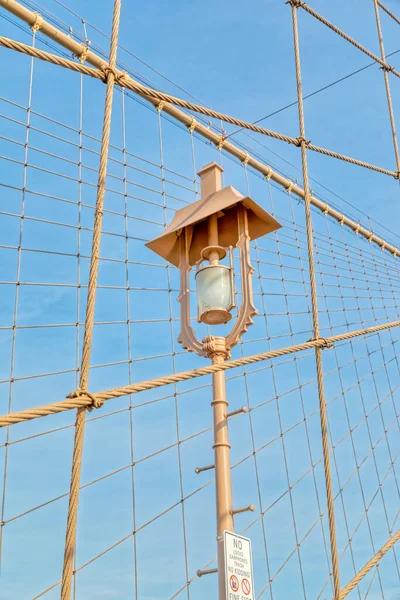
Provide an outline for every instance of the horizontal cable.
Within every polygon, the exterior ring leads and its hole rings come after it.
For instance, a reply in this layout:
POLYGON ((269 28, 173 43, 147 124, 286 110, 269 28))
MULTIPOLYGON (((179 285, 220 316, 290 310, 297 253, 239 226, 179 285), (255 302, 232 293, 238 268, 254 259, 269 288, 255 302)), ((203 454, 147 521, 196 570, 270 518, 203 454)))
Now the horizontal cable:
POLYGON ((326 338, 321 338, 300 344, 226 362, 222 364, 212 365, 142 382, 91 394, 92 398, 84 395, 45 405, 1 416, 0 423, 1 427, 77 408, 89 407, 93 406, 93 397, 101 403, 106 400, 132 394, 151 389, 222 371, 302 351, 311 348, 323 348, 335 343, 363 335, 371 334, 391 328, 399 326, 400 321, 395 321, 326 338))

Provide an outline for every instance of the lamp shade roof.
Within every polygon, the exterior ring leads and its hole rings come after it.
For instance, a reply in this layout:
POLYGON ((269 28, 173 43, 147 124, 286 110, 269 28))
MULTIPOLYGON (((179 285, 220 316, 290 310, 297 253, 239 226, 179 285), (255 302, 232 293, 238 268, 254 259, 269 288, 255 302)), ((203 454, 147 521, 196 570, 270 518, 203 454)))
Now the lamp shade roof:
POLYGON ((200 257, 201 250, 208 246, 208 239, 207 218, 212 215, 217 214, 218 220, 218 229, 219 245, 224 247, 235 246, 238 240, 237 213, 237 205, 241 203, 248 209, 248 231, 251 241, 281 228, 281 224, 249 197, 243 197, 233 186, 228 186, 177 211, 172 220, 161 235, 146 244, 146 246, 174 265, 179 267, 179 237, 181 230, 189 226, 193 226, 193 232, 189 252, 189 261, 192 266, 200 257))

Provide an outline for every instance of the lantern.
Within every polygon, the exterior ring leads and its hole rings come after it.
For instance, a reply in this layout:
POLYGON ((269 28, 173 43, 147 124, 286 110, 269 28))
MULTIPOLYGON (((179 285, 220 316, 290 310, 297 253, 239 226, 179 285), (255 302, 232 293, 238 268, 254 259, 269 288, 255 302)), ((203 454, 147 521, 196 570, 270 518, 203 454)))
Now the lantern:
POLYGON ((231 312, 234 305, 234 279, 232 249, 237 246, 239 251, 242 300, 235 323, 226 337, 226 347, 228 351, 236 344, 252 322, 252 318, 256 313, 252 296, 252 269, 250 261, 250 241, 277 230, 281 225, 267 212, 249 197, 245 197, 230 185, 221 189, 221 173, 223 169, 214 162, 203 167, 199 174, 201 182, 201 199, 177 211, 171 223, 160 236, 145 245, 180 269, 180 294, 178 299, 181 304, 181 332, 178 339, 184 348, 202 355, 207 354, 204 344, 197 339, 190 323, 190 297, 189 274, 192 267, 196 266, 196 292, 199 320, 209 325, 219 325, 227 323, 231 320, 231 312), (221 263, 228 253, 230 258, 228 265, 221 263))

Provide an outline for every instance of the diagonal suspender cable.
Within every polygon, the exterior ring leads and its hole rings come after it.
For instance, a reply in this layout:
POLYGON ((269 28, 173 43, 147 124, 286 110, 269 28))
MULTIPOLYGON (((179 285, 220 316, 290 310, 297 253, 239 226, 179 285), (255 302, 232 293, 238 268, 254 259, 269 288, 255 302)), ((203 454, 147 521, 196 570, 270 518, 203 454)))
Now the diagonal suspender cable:
MULTIPOLYGON (((397 171, 400 172, 400 160, 396 129, 395 121, 392 102, 390 84, 389 79, 389 75, 387 69, 383 69, 383 73, 384 77, 386 92, 388 105, 389 116, 391 127, 393 140, 395 157, 397 167, 397 171)), ((378 35, 382 60, 386 62, 385 52, 382 33, 379 11, 379 4, 378 0, 373 0, 375 12, 377 28, 378 35)))
MULTIPOLYGON (((305 197, 306 226, 309 268, 314 338, 318 339, 320 335, 317 291, 315 274, 313 229, 308 176, 307 157, 307 143, 305 137, 305 124, 303 104, 300 55, 297 15, 298 2, 291 1, 295 61, 299 117, 303 178, 305 197)), ((336 535, 336 529, 330 460, 327 412, 325 397, 321 348, 316 347, 315 351, 320 414, 321 431, 322 441, 327 502, 331 552, 334 590, 334 600, 340 600, 340 583, 339 564, 336 535)))
POLYGON ((382 3, 378 0, 378 4, 382 9, 385 12, 397 23, 400 24, 400 19, 395 15, 382 3))
POLYGON ((400 528, 386 543, 364 566, 353 578, 342 590, 339 597, 339 600, 343 600, 358 584, 368 573, 382 558, 396 543, 400 538, 400 528))
MULTIPOLYGON (((112 111, 113 96, 115 80, 115 71, 118 43, 118 37, 120 18, 121 0, 114 0, 114 7, 110 48, 109 66, 107 72, 107 80, 102 138, 95 213, 94 218, 91 259, 90 266, 84 335, 81 364, 80 388, 70 396, 80 397, 87 390, 92 343, 99 258, 107 167, 112 111)), ((71 583, 76 545, 76 530, 84 434, 86 407, 77 408, 71 479, 65 545, 61 596, 62 600, 69 600, 71 592, 71 583)))
POLYGON ((362 52, 378 63, 384 69, 391 72, 398 77, 400 77, 400 73, 382 59, 377 56, 351 37, 322 16, 307 5, 305 1, 299 0, 293 0, 297 8, 301 8, 303 9, 319 21, 357 48, 362 52))

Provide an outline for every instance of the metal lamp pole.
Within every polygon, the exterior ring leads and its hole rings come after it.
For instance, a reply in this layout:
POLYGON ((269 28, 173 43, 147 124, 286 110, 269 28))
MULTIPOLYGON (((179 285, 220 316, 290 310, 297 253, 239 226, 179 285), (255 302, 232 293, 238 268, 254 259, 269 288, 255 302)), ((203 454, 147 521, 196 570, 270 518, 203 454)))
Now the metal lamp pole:
MULTIPOLYGON (((252 299, 252 277, 253 269, 250 262, 250 241, 280 228, 280 224, 250 197, 244 197, 230 185, 221 189, 221 167, 214 162, 205 166, 199 173, 201 181, 201 199, 177 211, 172 221, 159 237, 145 244, 152 250, 180 269, 180 294, 178 299, 181 305, 180 317, 181 329, 178 339, 183 348, 210 359, 213 365, 222 364, 230 357, 230 350, 236 345, 252 323, 252 317, 257 313, 252 299), (196 286, 200 321, 209 325, 219 325, 227 323, 231 318, 230 312, 234 305, 232 259, 230 268, 218 262, 226 256, 226 249, 235 247, 239 250, 242 301, 232 328, 226 337, 208 336, 200 342, 191 325, 190 296, 190 272, 193 266, 198 267, 207 260, 209 265, 196 269, 196 286)), ((214 465, 196 468, 196 473, 215 468, 219 600, 227 600, 227 582, 225 576, 225 562, 224 531, 234 533, 233 517, 236 513, 254 509, 253 505, 233 511, 229 438, 228 433, 228 418, 234 414, 246 411, 245 407, 227 414, 226 384, 225 371, 213 372, 213 383, 214 465)), ((250 581, 242 576, 241 583, 244 592, 248 588, 250 594, 250 581)), ((239 591, 239 579, 234 575, 233 591, 239 591)), ((198 576, 206 575, 217 570, 198 571, 198 576)))
MULTIPOLYGON (((220 371, 213 374, 213 400, 211 404, 213 408, 214 428, 214 445, 216 500, 217 540, 218 566, 218 578, 219 600, 226 600, 225 562, 224 551, 224 531, 234 531, 231 476, 230 451, 227 411, 228 403, 226 397, 226 380, 224 371, 220 371)), ((218 337, 208 341, 207 345, 215 347, 209 350, 208 355, 214 365, 223 363, 227 355, 225 338, 218 337)))

